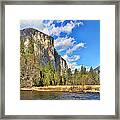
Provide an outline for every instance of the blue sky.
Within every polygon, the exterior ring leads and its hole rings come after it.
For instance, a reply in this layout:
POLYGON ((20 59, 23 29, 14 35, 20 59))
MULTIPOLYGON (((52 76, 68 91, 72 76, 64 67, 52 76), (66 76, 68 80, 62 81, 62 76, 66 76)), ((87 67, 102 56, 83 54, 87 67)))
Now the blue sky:
POLYGON ((22 20, 20 23, 20 29, 28 28, 30 28, 28 27, 37 29, 42 32, 51 36, 54 38, 54 45, 59 54, 67 61, 69 67, 72 69, 78 68, 78 69, 82 66, 80 65, 84 65, 89 68, 91 66, 94 68, 99 65, 100 65, 100 21, 98 20, 22 20))

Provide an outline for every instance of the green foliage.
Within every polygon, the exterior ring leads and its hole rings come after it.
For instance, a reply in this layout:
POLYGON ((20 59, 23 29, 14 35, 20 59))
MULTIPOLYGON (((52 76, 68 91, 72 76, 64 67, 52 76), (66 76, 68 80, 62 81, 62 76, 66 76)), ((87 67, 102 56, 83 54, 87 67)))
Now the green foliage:
POLYGON ((50 76, 51 78, 50 74, 51 76, 48 66, 45 66, 44 69, 44 75, 45 73, 43 84, 46 86, 50 85, 50 76))
POLYGON ((59 84, 60 75, 59 74, 56 70, 54 76, 55 85, 59 84))
POLYGON ((70 68, 68 68, 67 72, 68 76, 68 80, 67 81, 70 86, 72 83, 72 72, 70 68))
POLYGON ((79 76, 79 72, 76 68, 73 75, 74 80, 74 84, 77 85, 79 80, 80 80, 79 76))
POLYGON ((79 72, 76 68, 75 70, 73 74, 72 75, 71 69, 68 69, 68 78, 67 83, 70 85, 84 85, 82 86, 87 85, 99 85, 100 84, 100 80, 99 76, 101 76, 99 74, 95 73, 92 67, 90 68, 89 72, 85 70, 87 69, 83 66, 81 66, 81 70, 79 72))
POLYGON ((68 78, 68 74, 64 72, 62 76, 63 80, 63 85, 66 85, 68 78))
POLYGON ((47 86, 53 83, 54 81, 54 76, 55 72, 53 64, 49 61, 47 65, 45 66, 43 70, 44 76, 43 84, 46 86, 47 86))
POLYGON ((20 53, 23 54, 24 54, 24 40, 21 39, 20 46, 20 53))

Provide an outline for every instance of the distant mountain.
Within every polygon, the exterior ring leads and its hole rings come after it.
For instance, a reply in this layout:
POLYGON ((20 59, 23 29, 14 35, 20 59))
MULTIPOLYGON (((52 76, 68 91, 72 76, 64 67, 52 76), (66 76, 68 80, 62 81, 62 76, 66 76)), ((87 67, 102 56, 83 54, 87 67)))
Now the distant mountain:
POLYGON ((100 73, 100 66, 96 66, 98 67, 94 68, 94 72, 96 73, 100 73))

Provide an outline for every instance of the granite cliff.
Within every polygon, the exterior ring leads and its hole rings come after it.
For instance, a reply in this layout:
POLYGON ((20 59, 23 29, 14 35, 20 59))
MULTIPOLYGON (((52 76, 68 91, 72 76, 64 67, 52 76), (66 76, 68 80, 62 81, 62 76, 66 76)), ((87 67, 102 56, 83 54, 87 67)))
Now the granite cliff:
MULTIPOLYGON (((39 31, 35 29, 31 28, 25 28, 27 29, 20 30, 20 60, 21 74, 22 82, 24 81, 27 86, 31 86, 33 85, 33 81, 35 81, 33 76, 34 76, 36 72, 35 71, 35 64, 42 67, 46 66, 48 63, 49 61, 54 67, 55 71, 59 72, 59 73, 61 76, 67 71, 68 67, 67 63, 66 62, 58 53, 54 47, 54 38, 39 31), (24 59, 25 57, 26 55, 26 59, 24 59), (26 71, 28 72, 25 72, 26 71)), ((42 73, 38 73, 41 75, 42 77, 42 73)))

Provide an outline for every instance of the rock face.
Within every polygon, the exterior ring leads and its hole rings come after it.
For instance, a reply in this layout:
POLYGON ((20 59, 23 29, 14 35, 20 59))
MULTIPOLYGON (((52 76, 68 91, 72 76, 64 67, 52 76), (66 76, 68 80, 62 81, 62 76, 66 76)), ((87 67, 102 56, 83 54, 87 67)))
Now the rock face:
POLYGON ((39 64, 43 65, 47 65, 48 61, 50 61, 54 64, 52 65, 55 65, 54 52, 54 41, 52 37, 45 34, 35 29, 31 28, 26 28, 28 29, 24 29, 20 31, 20 36, 22 41, 23 39, 24 43, 24 48, 26 53, 27 51, 25 50, 28 50, 33 49, 35 57, 35 59, 38 63, 39 61, 39 64), (30 42, 31 42, 33 46, 29 47, 30 42))
POLYGON ((55 67, 56 71, 60 71, 60 75, 63 75, 63 73, 66 73, 68 69, 68 66, 66 61, 57 53, 56 49, 54 49, 54 53, 55 61, 55 67))
POLYGON ((57 53, 56 49, 54 49, 54 53, 55 63, 55 67, 56 71, 60 71, 61 68, 60 65, 61 64, 60 61, 61 56, 57 53))
MULTIPOLYGON (((56 71, 60 72, 60 75, 63 75, 63 72, 66 72, 68 68, 66 61, 59 55, 54 47, 54 41, 53 37, 47 35, 35 29, 31 28, 25 28, 27 29, 20 30, 20 44, 21 44, 20 48, 21 52, 20 50, 21 56, 22 56, 22 53, 26 53, 26 55, 30 53, 31 56, 28 57, 32 59, 29 59, 30 63, 29 61, 29 65, 32 60, 33 62, 31 64, 37 63, 38 64, 41 66, 43 66, 47 65, 49 61, 52 63, 56 71)), ((21 61, 21 66, 25 61, 21 60, 23 59, 21 57, 20 63, 21 61)))
POLYGON ((67 72, 68 67, 66 62, 61 56, 60 58, 60 66, 61 70, 60 68, 61 72, 60 70, 61 75, 62 75, 67 72))

